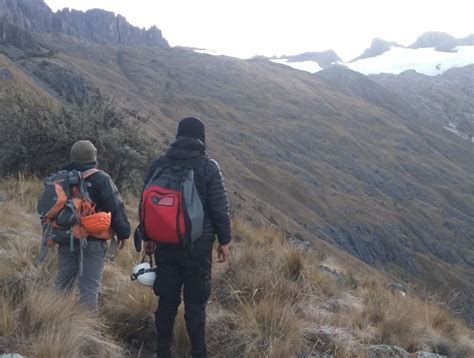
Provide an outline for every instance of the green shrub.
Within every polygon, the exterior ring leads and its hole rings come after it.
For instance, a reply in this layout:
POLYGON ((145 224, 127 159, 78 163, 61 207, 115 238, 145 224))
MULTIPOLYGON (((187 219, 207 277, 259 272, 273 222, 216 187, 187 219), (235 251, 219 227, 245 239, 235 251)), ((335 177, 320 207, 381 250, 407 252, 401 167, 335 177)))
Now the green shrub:
POLYGON ((0 103, 2 110, 0 114, 0 176, 14 175, 20 171, 37 175, 44 176, 59 169, 68 163, 70 146, 76 141, 82 139, 90 140, 97 146, 99 166, 109 173, 114 179, 119 187, 137 188, 142 181, 137 176, 143 175, 147 165, 157 153, 159 148, 142 128, 141 122, 145 119, 138 118, 132 114, 116 109, 111 101, 100 96, 87 104, 56 108, 40 105, 20 96, 11 97, 7 103, 0 103))

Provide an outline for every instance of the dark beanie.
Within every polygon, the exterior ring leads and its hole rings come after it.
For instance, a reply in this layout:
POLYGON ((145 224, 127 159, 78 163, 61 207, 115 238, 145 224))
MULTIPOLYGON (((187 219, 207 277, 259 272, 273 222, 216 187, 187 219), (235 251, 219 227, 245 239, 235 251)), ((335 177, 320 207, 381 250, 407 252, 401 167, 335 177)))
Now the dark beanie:
POLYGON ((194 117, 188 117, 181 120, 178 125, 177 137, 182 137, 193 138, 198 139, 205 143, 205 126, 203 122, 199 119, 194 117))
POLYGON ((82 140, 74 143, 71 149, 70 154, 70 158, 72 162, 82 164, 95 161, 97 160, 97 150, 91 142, 87 140, 82 140))

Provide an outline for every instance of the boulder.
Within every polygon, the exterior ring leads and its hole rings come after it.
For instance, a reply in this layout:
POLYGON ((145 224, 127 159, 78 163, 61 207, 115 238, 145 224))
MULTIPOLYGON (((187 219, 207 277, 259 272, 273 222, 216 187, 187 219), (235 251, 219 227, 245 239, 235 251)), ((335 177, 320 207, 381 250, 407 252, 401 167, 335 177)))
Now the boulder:
POLYGON ((410 354, 406 351, 401 348, 396 346, 384 345, 375 345, 369 347, 367 352, 368 354, 368 358, 410 358, 410 354))
MULTIPOLYGON (((12 80, 13 78, 13 76, 11 72, 6 68, 0 67, 0 79, 7 80, 12 80)), ((0 203, 2 203, 2 193, 0 193, 0 203)))

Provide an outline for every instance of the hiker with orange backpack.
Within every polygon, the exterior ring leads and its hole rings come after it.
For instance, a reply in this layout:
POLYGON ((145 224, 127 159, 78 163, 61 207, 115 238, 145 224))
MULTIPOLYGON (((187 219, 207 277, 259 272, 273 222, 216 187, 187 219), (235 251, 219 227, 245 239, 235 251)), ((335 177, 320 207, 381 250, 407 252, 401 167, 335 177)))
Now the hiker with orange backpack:
POLYGON ((48 246, 58 245, 58 273, 56 287, 59 291, 69 292, 72 288, 77 277, 79 281, 80 301, 88 310, 95 312, 97 308, 98 294, 102 279, 107 242, 117 236, 119 249, 123 248, 126 240, 130 235, 130 227, 122 199, 115 185, 109 175, 97 168, 97 150, 90 141, 84 140, 75 143, 72 147, 70 153, 71 163, 45 180, 44 190, 36 206, 43 225, 43 241, 38 262, 44 260, 48 246))
POLYGON ((191 357, 207 357, 205 336, 206 308, 211 289, 210 285, 213 244, 217 235, 217 262, 225 262, 229 255, 228 245, 231 240, 231 230, 228 199, 221 170, 217 162, 207 155, 205 143, 205 127, 202 121, 196 118, 191 117, 180 120, 176 141, 170 145, 169 149, 151 165, 141 198, 140 209, 140 225, 135 232, 135 246, 139 252, 144 239, 146 254, 154 254, 156 265, 156 277, 153 287, 154 293, 160 298, 155 317, 157 333, 157 353, 159 358, 171 357, 170 349, 174 323, 182 292, 184 297, 186 327, 191 343, 191 357))

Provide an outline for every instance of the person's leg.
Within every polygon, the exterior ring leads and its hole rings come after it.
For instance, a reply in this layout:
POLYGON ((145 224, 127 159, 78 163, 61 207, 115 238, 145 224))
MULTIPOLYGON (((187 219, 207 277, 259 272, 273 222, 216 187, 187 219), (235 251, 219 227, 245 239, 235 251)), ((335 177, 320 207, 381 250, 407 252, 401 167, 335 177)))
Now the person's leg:
MULTIPOLYGON (((82 276, 79 276, 80 302, 89 310, 93 312, 97 312, 98 295, 101 284, 104 266, 104 262, 107 246, 106 242, 101 240, 102 241, 88 241, 87 246, 83 248, 83 269, 82 276)), ((80 259, 80 253, 79 255, 79 261, 80 259)))
POLYGON ((58 245, 58 271, 56 283, 55 287, 59 291, 66 293, 70 292, 76 279, 79 268, 78 255, 77 248, 71 252, 69 245, 58 245))
POLYGON ((190 339, 192 348, 191 354, 193 358, 203 358, 207 357, 207 350, 205 333, 206 327, 206 308, 211 289, 210 282, 212 266, 212 242, 209 243, 205 242, 200 245, 196 245, 191 256, 186 258, 185 263, 184 288, 185 318, 188 335, 190 339))
POLYGON ((170 350, 173 332, 174 323, 178 308, 181 301, 182 273, 182 269, 180 263, 180 257, 182 253, 180 248, 167 248, 157 248, 155 252, 155 259, 157 268, 156 277, 153 289, 155 294, 159 297, 158 307, 155 313, 155 322, 157 333, 157 354, 158 358, 166 358, 171 357, 170 350))

